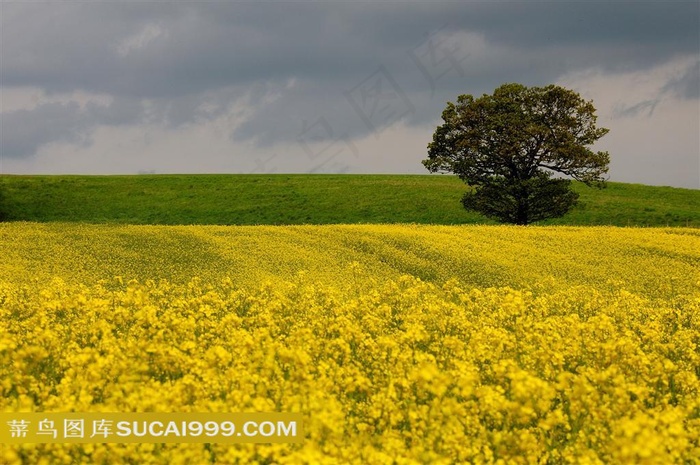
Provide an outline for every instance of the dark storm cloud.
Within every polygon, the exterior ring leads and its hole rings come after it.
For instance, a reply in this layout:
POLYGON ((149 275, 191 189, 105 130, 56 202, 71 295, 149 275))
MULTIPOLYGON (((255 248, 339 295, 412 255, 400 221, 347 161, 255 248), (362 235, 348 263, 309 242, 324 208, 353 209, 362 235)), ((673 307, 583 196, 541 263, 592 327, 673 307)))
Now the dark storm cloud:
POLYGON ((324 8, 303 4, 290 5, 266 4, 255 6, 248 4, 176 4, 75 4, 48 7, 44 12, 44 5, 4 5, 11 14, 3 15, 3 85, 30 85, 57 91, 82 90, 143 98, 171 98, 226 86, 294 76, 313 76, 322 80, 336 79, 375 61, 371 55, 380 53, 376 46, 373 53, 365 39, 335 28, 333 19, 324 15, 324 8), (160 34, 151 38, 143 49, 134 48, 121 57, 116 50, 119 44, 150 25, 160 30, 160 34))
MULTIPOLYGON (((153 118, 174 127, 203 118, 219 116, 228 105, 246 96, 253 109, 249 119, 231 134, 237 139, 253 139, 260 143, 295 142, 305 134, 303 122, 323 121, 329 138, 364 136, 401 120, 416 125, 437 119, 445 103, 462 93, 482 94, 505 82, 520 82, 530 85, 548 84, 564 73, 595 66, 608 71, 645 69, 679 56, 698 54, 698 3, 560 2, 393 3, 323 3, 285 2, 245 3, 73 2, 69 3, 2 4, 2 67, 0 71, 3 86, 36 86, 49 93, 81 91, 112 95, 114 102, 110 107, 92 107, 86 111, 41 106, 27 113, 10 113, 3 116, 3 149, 22 155, 51 140, 71 140, 98 124, 137 124, 146 118, 140 100, 149 99, 153 118), (66 121, 46 130, 51 111, 66 112, 66 121), (372 78, 383 69, 382 92, 372 92, 372 78), (205 114, 198 110, 203 100, 215 100, 219 106, 205 114), (21 120, 29 123, 20 137, 9 132, 21 120), (268 91, 279 94, 272 104, 264 104, 268 91), (374 95, 386 97, 380 102, 366 102, 374 95), (452 33, 452 43, 440 42, 452 33), (383 107, 384 114, 369 112, 383 107), (295 86, 285 86, 293 78, 295 86)), ((697 95, 697 73, 668 84, 686 99, 697 95)))
POLYGON ((426 35, 442 27, 452 31, 466 30, 484 34, 488 42, 535 54, 554 48, 568 67, 596 64, 607 67, 628 66, 648 66, 677 54, 698 53, 698 7, 696 3, 603 3, 599 2, 553 3, 536 2, 447 4, 348 4, 278 3, 130 4, 113 2, 101 4, 79 2, 66 4, 3 5, 3 85, 35 85, 52 90, 68 91, 77 89, 140 97, 177 96, 226 85, 293 76, 326 81, 362 75, 378 65, 398 63, 412 47, 419 46, 426 35), (114 46, 151 23, 163 30, 143 49, 122 57, 116 55, 114 46), (584 56, 566 56, 569 51, 592 50, 584 56))
POLYGON ((63 142, 84 143, 88 136, 86 130, 91 126, 89 120, 76 103, 63 104, 59 103, 51 103, 38 106, 32 110, 20 110, 2 114, 2 135, 1 148, 3 156, 14 158, 31 155, 41 146, 47 143, 59 141, 63 142))
POLYGON ((49 103, 41 104, 30 110, 19 110, 2 113, 2 131, 1 152, 3 156, 14 158, 32 155, 42 145, 53 142, 66 142, 83 145, 90 142, 90 131, 100 124, 114 126, 137 123, 143 112, 142 106, 139 102, 128 99, 120 99, 108 105, 100 105, 93 103, 87 103, 83 109, 76 102, 60 103, 49 103))
POLYGON ((643 2, 561 1, 557 2, 533 2, 479 3, 474 10, 474 15, 465 14, 461 17, 470 27, 483 31, 491 41, 507 44, 519 44, 524 48, 535 48, 553 45, 582 45, 606 48, 624 45, 634 45, 630 58, 641 63, 660 58, 659 53, 692 53, 697 51, 698 23, 699 8, 697 2, 643 2), (647 54, 639 52, 637 44, 647 49, 647 54))
POLYGON ((670 92, 684 99, 696 99, 700 98, 700 59, 699 59, 689 66, 681 77, 670 80, 662 90, 670 92))

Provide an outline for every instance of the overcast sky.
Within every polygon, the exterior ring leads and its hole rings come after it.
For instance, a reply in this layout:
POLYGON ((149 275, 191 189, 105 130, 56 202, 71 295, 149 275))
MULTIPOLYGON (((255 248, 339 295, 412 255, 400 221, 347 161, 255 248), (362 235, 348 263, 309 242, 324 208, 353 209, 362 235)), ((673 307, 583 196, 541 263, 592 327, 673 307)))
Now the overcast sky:
POLYGON ((541 86, 553 83, 572 88, 595 103, 599 125, 611 130, 594 148, 611 152, 610 180, 700 189, 700 4, 696 2, 534 2, 305 2, 293 1, 244 2, 88 1, 13 2, 1 1, 1 173, 126 174, 144 172, 167 173, 428 173, 421 164, 445 104, 461 94, 482 95, 507 82, 541 86))

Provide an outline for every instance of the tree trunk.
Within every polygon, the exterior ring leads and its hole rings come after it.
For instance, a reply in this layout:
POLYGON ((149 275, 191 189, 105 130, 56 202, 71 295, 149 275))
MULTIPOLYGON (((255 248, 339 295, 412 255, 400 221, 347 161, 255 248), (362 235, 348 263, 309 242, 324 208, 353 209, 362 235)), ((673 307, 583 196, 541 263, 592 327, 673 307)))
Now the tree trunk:
POLYGON ((527 225, 528 223, 527 205, 526 202, 519 202, 518 207, 516 219, 516 224, 521 225, 527 225))
POLYGON ((527 225, 529 222, 529 211, 528 198, 529 194, 528 190, 526 186, 521 186, 517 191, 518 198, 516 199, 517 201, 516 224, 521 225, 527 225))

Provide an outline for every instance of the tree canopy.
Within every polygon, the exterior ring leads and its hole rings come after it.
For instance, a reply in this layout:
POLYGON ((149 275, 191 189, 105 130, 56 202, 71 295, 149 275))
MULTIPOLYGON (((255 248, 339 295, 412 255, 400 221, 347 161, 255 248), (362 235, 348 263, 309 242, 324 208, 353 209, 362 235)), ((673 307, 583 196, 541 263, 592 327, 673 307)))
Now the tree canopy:
POLYGON ((594 152, 589 147, 606 134, 608 129, 596 127, 595 109, 592 102, 584 100, 578 93, 555 85, 529 88, 519 84, 504 84, 495 90, 492 96, 487 94, 475 99, 472 95, 460 95, 455 103, 449 102, 442 114, 443 124, 437 128, 428 147, 428 158, 422 162, 430 172, 453 172, 472 188, 462 200, 464 207, 506 222, 526 224, 548 218, 562 216, 576 203, 577 194, 570 190, 570 180, 552 177, 557 173, 582 182, 589 186, 604 187, 604 174, 608 172, 609 156, 607 152, 594 152))

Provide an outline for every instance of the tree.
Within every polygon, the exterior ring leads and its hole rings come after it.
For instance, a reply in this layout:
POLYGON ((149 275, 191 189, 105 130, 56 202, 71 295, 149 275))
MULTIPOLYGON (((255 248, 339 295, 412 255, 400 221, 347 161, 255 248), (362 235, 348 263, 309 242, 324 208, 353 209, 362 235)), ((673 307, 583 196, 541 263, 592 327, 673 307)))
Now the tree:
POLYGON ((607 152, 593 152, 588 147, 609 132, 606 128, 596 128, 595 109, 591 101, 585 101, 577 92, 553 85, 529 88, 519 84, 503 84, 491 95, 486 94, 476 99, 470 95, 460 95, 456 103, 449 102, 442 114, 443 124, 437 128, 428 147, 428 158, 422 162, 430 172, 454 173, 471 188, 461 200, 465 208, 505 222, 524 225, 540 220, 562 216, 576 204, 578 195, 570 189, 571 180, 553 177, 555 173, 568 176, 589 186, 601 188, 606 185, 602 175, 608 172, 609 156, 607 152))

